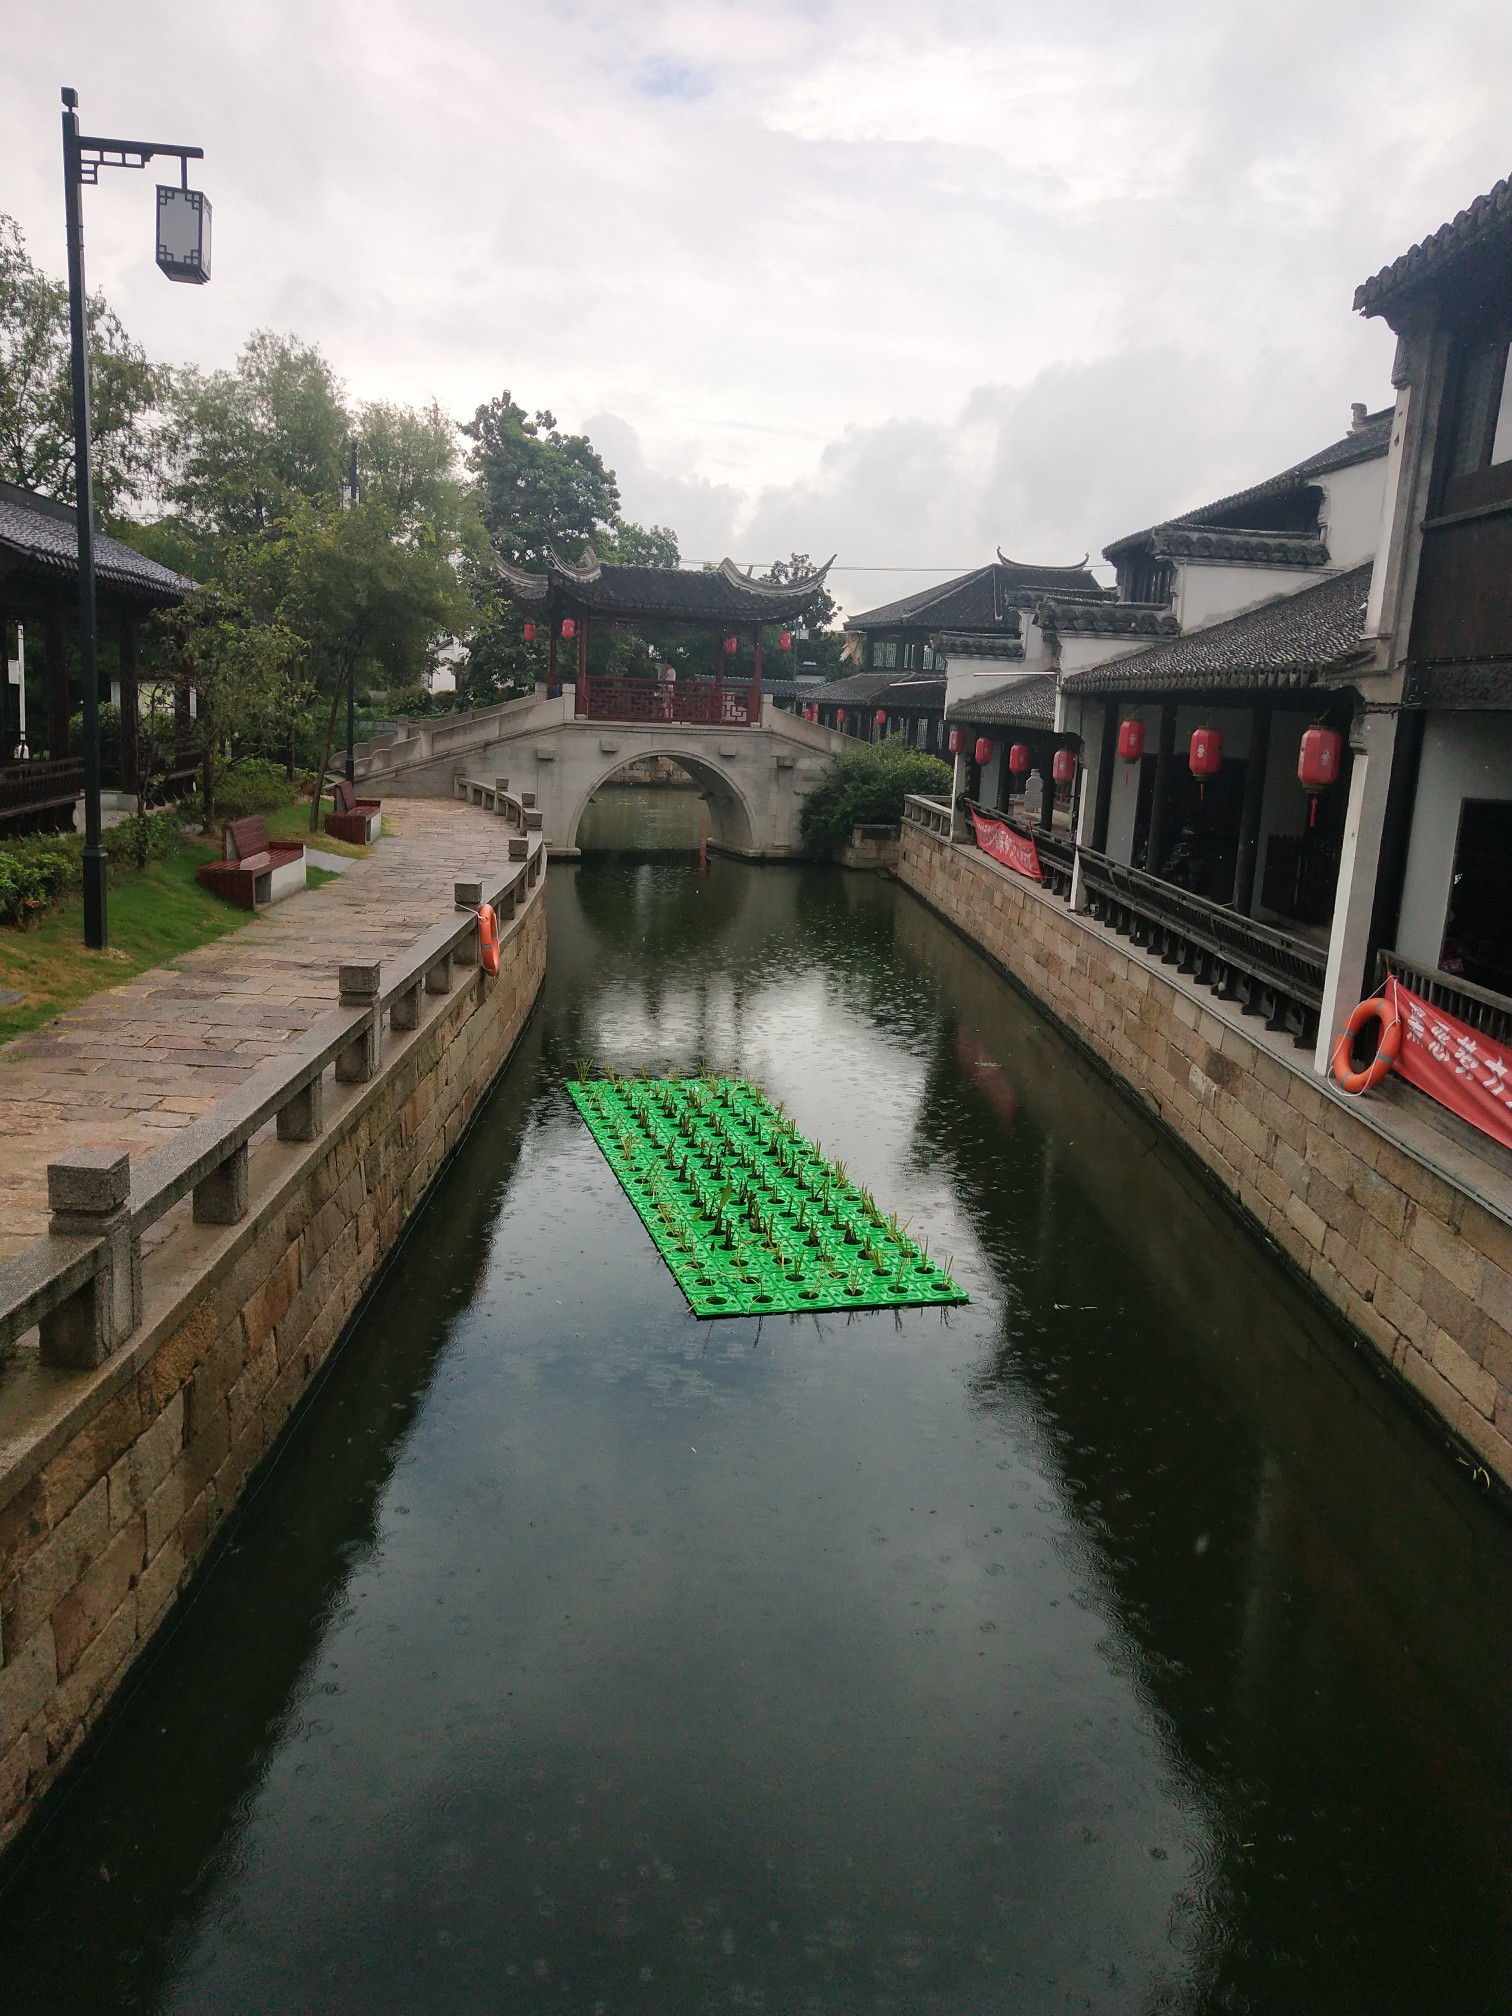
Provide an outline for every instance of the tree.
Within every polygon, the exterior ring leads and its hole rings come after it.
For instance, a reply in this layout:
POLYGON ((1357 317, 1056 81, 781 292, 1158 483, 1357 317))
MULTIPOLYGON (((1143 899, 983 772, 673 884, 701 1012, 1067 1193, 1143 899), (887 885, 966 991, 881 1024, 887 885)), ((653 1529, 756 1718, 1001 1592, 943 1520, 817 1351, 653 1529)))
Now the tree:
POLYGON ((213 831, 218 751, 238 737, 277 738, 305 696, 300 671, 305 642, 280 622, 261 620, 241 594, 218 587, 207 587, 177 607, 159 614, 156 620, 171 685, 179 696, 192 689, 196 696, 196 724, 201 752, 204 831, 213 831))
POLYGON ((562 434, 553 415, 544 409, 531 418, 506 392, 476 410, 472 420, 461 424, 460 432, 473 443, 466 464, 478 483, 480 515, 500 556, 515 565, 538 563, 548 543, 565 559, 577 561, 587 546, 610 537, 618 524, 620 501, 617 483, 586 435, 562 434))
MULTIPOLYGON (((46 276, 30 259, 18 224, 0 214, 0 479, 64 500, 73 499, 75 482, 70 336, 67 286, 46 276)), ((92 396, 91 425, 93 487, 98 510, 108 517, 151 486, 160 449, 152 419, 165 393, 168 374, 133 343, 101 294, 94 294, 86 305, 92 396)))
POLYGON ((817 853, 831 854, 840 852, 857 824, 895 824, 901 821, 905 795, 949 793, 952 780, 951 767, 939 758, 908 747, 901 736, 891 736, 880 742, 860 745, 839 755, 822 782, 804 803, 801 826, 804 842, 817 853))
POLYGON ((166 489, 170 502, 196 533, 218 543, 266 533, 296 502, 339 506, 353 424, 339 379, 319 350, 291 336, 260 329, 247 340, 234 369, 205 373, 191 366, 174 376, 168 436, 170 466, 166 489))
POLYGON ((666 526, 644 527, 632 521, 620 519, 595 548, 600 559, 619 564, 675 569, 681 565, 680 547, 675 532, 666 526))

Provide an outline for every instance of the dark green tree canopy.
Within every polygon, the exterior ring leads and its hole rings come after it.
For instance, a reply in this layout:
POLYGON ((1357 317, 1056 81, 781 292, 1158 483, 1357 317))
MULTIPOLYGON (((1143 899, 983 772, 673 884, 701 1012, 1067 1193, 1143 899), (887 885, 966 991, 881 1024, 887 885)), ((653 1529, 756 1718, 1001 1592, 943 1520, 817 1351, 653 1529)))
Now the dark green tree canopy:
POLYGON ((461 424, 461 432, 473 443, 466 461, 480 488, 479 505, 488 533, 501 556, 517 566, 538 562, 548 543, 565 559, 578 560, 588 546, 610 538, 619 520, 620 498, 616 480, 585 434, 563 434, 549 410, 529 416, 506 392, 476 410, 472 420, 461 424))
MULTIPOLYGON (((67 286, 50 278, 31 261, 15 220, 0 214, 0 479, 64 500, 74 497, 74 453, 67 286)), ((124 508, 151 485, 158 453, 154 418, 166 389, 168 373, 151 364, 98 293, 87 304, 91 368, 94 495, 98 509, 108 518, 124 508)))

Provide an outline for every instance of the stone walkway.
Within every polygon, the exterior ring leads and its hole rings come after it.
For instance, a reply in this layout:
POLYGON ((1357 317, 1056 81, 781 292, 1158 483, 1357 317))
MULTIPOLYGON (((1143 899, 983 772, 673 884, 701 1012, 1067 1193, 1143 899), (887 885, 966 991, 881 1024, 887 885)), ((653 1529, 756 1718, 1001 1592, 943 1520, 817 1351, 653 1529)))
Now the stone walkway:
POLYGON ((367 859, 344 861, 340 880, 287 899, 256 917, 243 930, 92 997, 42 1028, 0 1046, 0 1259, 8 1259, 47 1229, 45 1164, 65 1149, 118 1147, 138 1158, 216 1103, 289 1039, 337 1004, 337 967, 342 960, 388 958, 402 951, 450 909, 454 880, 505 869, 510 829, 481 809, 443 800, 390 799, 384 817, 393 830, 367 859))

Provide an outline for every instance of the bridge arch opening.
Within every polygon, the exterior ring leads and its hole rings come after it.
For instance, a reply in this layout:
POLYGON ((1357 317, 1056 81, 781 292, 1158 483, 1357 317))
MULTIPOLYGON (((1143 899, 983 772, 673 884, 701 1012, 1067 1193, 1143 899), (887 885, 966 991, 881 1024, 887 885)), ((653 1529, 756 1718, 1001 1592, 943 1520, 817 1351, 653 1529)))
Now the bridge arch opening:
POLYGON ((718 762, 675 747, 646 749, 609 765, 582 797, 570 820, 564 845, 587 852, 673 852, 697 850, 703 838, 739 854, 755 853, 755 822, 741 787, 718 762))

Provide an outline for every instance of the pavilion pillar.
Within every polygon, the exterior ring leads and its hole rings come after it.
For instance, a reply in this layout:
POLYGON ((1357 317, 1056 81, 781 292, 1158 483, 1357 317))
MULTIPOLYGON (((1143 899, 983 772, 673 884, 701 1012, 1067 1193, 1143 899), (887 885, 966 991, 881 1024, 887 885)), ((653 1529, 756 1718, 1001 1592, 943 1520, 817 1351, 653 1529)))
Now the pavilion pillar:
POLYGON ((577 667, 576 672, 576 712, 585 717, 589 715, 589 678, 587 658, 588 632, 588 619, 586 615, 579 615, 576 622, 577 667))
POLYGON ((1041 804, 1038 825, 1040 830, 1048 833, 1053 830, 1053 818, 1055 786, 1053 776, 1053 757, 1056 744, 1052 738, 1041 739, 1038 751, 1038 761, 1041 786, 1041 804))
POLYGON ((716 631, 714 638, 715 654, 715 721, 722 724, 724 717, 723 708, 725 655, 724 646, 724 631, 716 631))
POLYGON ((1171 782, 1174 764, 1177 705, 1174 699, 1162 702, 1158 735, 1157 755, 1145 858, 1145 871, 1157 876, 1166 853, 1165 839, 1171 782))
POLYGON ((761 714, 762 684, 762 671, 763 667, 760 628, 754 632, 754 652, 753 675, 749 691, 748 706, 748 725, 759 726, 761 714))
POLYGON ((1106 852, 1111 810, 1111 798, 1117 755, 1117 731, 1118 711, 1114 700, 1110 699, 1104 704, 1097 773, 1093 792, 1091 830, 1089 844, 1092 850, 1100 854, 1106 852))
POLYGON ((1264 795, 1273 710, 1269 704, 1256 706, 1252 713, 1249 754, 1246 766, 1231 906, 1241 915, 1252 916, 1259 832, 1264 795))
POLYGON ((139 668, 137 624, 129 615, 123 621, 120 637, 120 680, 121 790, 136 794, 140 787, 139 716, 139 668))
POLYGON ((54 760, 68 755, 70 706, 67 639, 61 605, 55 602, 48 605, 44 625, 48 704, 48 754, 54 760))
POLYGON ((13 760, 16 743, 18 739, 17 710, 12 703, 9 669, 12 620, 4 609, 0 606, 0 762, 7 763, 13 760))
POLYGON ((548 617, 548 697, 555 697, 560 684, 557 659, 558 641, 555 619, 548 617))

